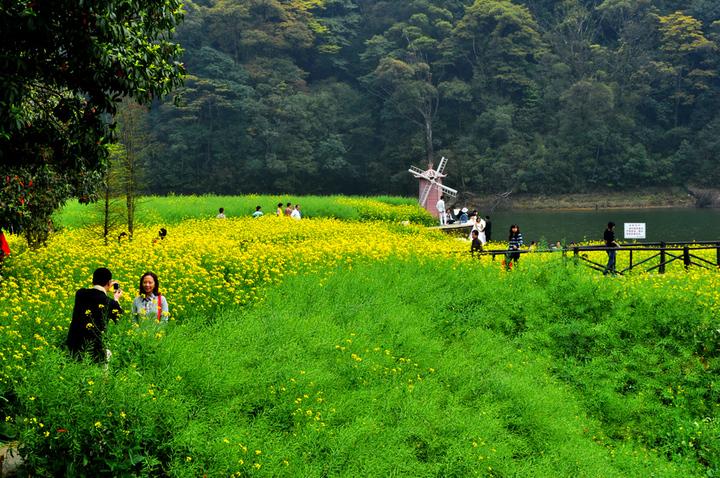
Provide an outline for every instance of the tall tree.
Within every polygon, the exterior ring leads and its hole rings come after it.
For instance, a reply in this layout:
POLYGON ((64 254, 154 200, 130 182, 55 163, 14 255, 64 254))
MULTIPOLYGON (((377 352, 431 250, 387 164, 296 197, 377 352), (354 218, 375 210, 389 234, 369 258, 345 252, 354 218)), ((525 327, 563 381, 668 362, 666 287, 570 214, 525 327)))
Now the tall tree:
POLYGON ((392 107, 405 119, 418 126, 423 133, 426 160, 429 166, 434 163, 434 142, 433 129, 440 102, 439 82, 443 79, 443 70, 446 64, 443 52, 453 27, 453 17, 452 12, 425 0, 409 2, 411 16, 395 24, 382 34, 369 39, 363 58, 375 67, 365 79, 372 92, 380 97, 386 107, 392 107))
POLYGON ((119 148, 116 148, 115 154, 116 172, 117 177, 115 180, 124 195, 127 214, 127 230, 131 240, 133 236, 136 210, 140 193, 143 189, 144 183, 151 170, 148 166, 148 160, 153 144, 147 125, 147 109, 129 99, 125 99, 118 109, 116 116, 118 131, 119 148))
POLYGON ((667 75, 671 78, 672 90, 670 97, 673 102, 673 127, 678 127, 680 123, 680 110, 682 106, 692 106, 695 102, 698 94, 708 89, 710 80, 714 79, 717 75, 709 61, 712 56, 717 53, 718 46, 704 35, 701 22, 691 16, 678 11, 669 15, 658 17, 662 51, 667 55, 667 61, 658 62, 658 73, 667 75))

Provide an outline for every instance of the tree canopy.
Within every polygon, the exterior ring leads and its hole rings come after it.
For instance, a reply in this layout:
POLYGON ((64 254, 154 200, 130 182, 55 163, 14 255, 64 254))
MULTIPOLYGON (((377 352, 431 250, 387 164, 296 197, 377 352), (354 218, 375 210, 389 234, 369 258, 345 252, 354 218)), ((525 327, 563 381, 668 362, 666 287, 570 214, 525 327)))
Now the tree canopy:
POLYGON ((148 191, 171 192, 411 193, 418 187, 406 171, 410 164, 422 165, 444 155, 450 158, 448 182, 468 192, 485 193, 508 191, 551 193, 618 190, 661 185, 717 184, 720 174, 716 159, 720 151, 712 133, 720 120, 717 42, 720 34, 720 11, 708 0, 675 1, 567 0, 560 2, 517 0, 413 0, 394 2, 375 0, 206 0, 192 4, 179 34, 190 74, 181 109, 162 104, 150 113, 150 127, 160 145, 148 191))
POLYGON ((180 0, 151 1, 147 0, 54 0, 50 2, 11 0, 0 5, 0 28, 6 40, 0 43, 0 163, 3 167, 3 187, 0 191, 0 226, 44 230, 51 211, 73 195, 87 201, 94 196, 107 156, 107 145, 113 141, 112 116, 121 97, 129 97, 146 104, 165 95, 181 84, 183 70, 180 46, 169 39, 183 15, 180 0))
POLYGON ((68 193, 83 196, 93 182, 94 158, 103 158, 102 145, 109 140, 106 117, 113 109, 114 95, 134 94, 141 102, 156 99, 147 119, 150 147, 140 163, 153 165, 144 192, 161 193, 413 193, 418 186, 407 172, 410 164, 421 165, 449 156, 447 184, 472 193, 515 192, 556 193, 619 190, 656 186, 714 186, 719 182, 717 128, 720 123, 719 9, 709 0, 566 0, 560 1, 496 0, 206 0, 187 3, 187 13, 174 38, 184 47, 183 59, 188 72, 179 107, 159 96, 177 84, 177 49, 165 37, 180 17, 176 2, 85 2, 83 9, 63 0, 36 12, 33 2, 14 2, 2 28, 22 41, 0 46, 4 72, 11 69, 2 92, 3 163, 71 165, 68 193), (31 45, 52 37, 41 50, 31 45))

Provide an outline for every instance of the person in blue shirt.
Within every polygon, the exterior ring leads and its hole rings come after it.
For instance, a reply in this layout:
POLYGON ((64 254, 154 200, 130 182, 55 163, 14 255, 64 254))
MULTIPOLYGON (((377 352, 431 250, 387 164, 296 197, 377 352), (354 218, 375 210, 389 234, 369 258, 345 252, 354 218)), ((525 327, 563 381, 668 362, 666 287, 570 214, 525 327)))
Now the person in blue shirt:
POLYGON ((468 213, 468 209, 466 208, 462 208, 460 217, 459 218, 459 222, 462 224, 464 224, 468 222, 469 218, 468 213))
POLYGON ((262 209, 260 205, 256 206, 255 212, 252 215, 253 218, 258 218, 264 215, 263 214, 262 209))

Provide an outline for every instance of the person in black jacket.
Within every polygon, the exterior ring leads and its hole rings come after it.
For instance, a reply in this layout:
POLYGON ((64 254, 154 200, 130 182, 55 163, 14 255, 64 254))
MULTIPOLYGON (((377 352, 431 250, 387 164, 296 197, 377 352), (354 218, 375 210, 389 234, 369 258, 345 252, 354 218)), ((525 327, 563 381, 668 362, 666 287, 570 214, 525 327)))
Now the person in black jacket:
POLYGON ((607 228, 604 232, 603 239, 607 248, 608 262, 603 273, 605 276, 609 273, 614 275, 616 272, 616 251, 614 248, 620 247, 616 241, 614 232, 615 224, 614 222, 608 222, 607 228))
POLYGON ((76 292, 72 319, 67 338, 67 346, 72 356, 78 360, 82 360, 83 352, 90 352, 92 359, 97 363, 105 363, 110 355, 103 345, 103 334, 106 329, 109 320, 117 321, 118 317, 123 311, 118 302, 123 293, 117 286, 117 282, 112 280, 112 272, 106 268, 97 268, 93 274, 93 287, 89 289, 81 289, 76 292), (107 292, 114 287, 113 299, 107 296, 107 292))

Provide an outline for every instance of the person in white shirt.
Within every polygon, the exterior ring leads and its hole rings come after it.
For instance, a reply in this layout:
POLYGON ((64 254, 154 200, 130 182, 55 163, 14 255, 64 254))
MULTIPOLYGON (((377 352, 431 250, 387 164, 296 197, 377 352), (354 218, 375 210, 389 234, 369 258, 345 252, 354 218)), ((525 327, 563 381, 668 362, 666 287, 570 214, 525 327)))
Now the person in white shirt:
POLYGON ((264 215, 263 214, 262 209, 260 205, 256 206, 255 212, 252 215, 253 218, 258 218, 264 215))
POLYGON ((222 208, 219 208, 219 212, 216 216, 216 218, 221 219, 225 219, 226 217, 224 213, 224 208, 220 207, 222 208))
POLYGON ((439 200, 438 200, 436 204, 436 208, 438 212, 440 221, 440 225, 442 226, 446 225, 445 204, 444 200, 444 196, 441 196, 439 200))
POLYGON ((292 219, 300 220, 301 218, 300 206, 297 204, 296 204, 290 215, 292 219))
POLYGON ((485 232, 486 223, 484 219, 475 211, 473 215, 470 219, 472 224, 473 224, 471 229, 470 238, 472 241, 472 235, 473 231, 477 231, 479 240, 483 246, 487 243, 485 232))

